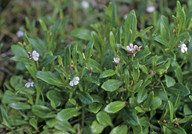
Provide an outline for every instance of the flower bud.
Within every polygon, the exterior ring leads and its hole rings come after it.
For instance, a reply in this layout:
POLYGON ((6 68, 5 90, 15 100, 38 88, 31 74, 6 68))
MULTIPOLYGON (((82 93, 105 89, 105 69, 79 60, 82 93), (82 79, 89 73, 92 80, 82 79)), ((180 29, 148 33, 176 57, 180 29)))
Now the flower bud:
POLYGON ((94 68, 90 67, 90 72, 89 73, 91 74, 93 69, 94 68))
POLYGON ((71 64, 71 67, 74 71, 75 69, 75 68, 73 64, 71 64))
POLYGON ((52 36, 52 32, 50 32, 49 35, 52 36))
POLYGON ((153 75, 154 73, 153 69, 152 71, 151 69, 150 74, 153 75))
POLYGON ((24 47, 26 47, 26 43, 24 41, 23 43, 24 47))

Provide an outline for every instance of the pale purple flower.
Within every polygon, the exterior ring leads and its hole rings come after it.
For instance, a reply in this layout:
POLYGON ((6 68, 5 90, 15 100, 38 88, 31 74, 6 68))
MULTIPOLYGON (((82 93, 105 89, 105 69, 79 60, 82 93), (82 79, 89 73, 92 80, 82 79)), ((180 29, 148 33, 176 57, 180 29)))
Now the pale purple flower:
POLYGON ((86 9, 87 8, 89 8, 89 3, 86 1, 82 1, 81 6, 82 4, 82 7, 86 9))
POLYGON ((113 58, 113 63, 119 64, 118 63, 120 62, 120 58, 116 57, 113 58))
POLYGON ((23 36, 24 33, 22 32, 24 31, 18 30, 16 34, 18 36, 16 37, 20 37, 19 38, 23 36))
POLYGON ((80 81, 79 77, 74 77, 72 81, 70 81, 69 85, 72 86, 78 85, 79 83, 79 79, 80 81))
POLYGON ((133 53, 137 48, 139 46, 135 45, 134 45, 131 43, 130 45, 126 47, 127 50, 133 53))
POLYGON ((154 12, 155 11, 155 7, 151 5, 148 5, 146 9, 147 12, 150 13, 154 12))
POLYGON ((187 48, 186 44, 183 43, 177 47, 181 48, 181 52, 183 53, 187 52, 188 48, 187 48))
POLYGON ((32 81, 28 81, 25 85, 25 87, 29 88, 34 86, 34 82, 32 81))
POLYGON ((126 14, 123 16, 124 20, 128 19, 127 18, 128 14, 126 14))

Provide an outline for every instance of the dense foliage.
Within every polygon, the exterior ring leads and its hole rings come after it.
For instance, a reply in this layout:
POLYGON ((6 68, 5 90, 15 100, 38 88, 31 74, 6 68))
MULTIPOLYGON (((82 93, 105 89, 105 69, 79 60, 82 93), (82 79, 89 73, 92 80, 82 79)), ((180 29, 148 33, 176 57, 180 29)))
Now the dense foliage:
POLYGON ((192 95, 191 72, 192 66, 191 61, 192 51, 191 34, 192 12, 188 12, 187 7, 182 7, 178 1, 175 13, 171 19, 154 12, 151 21, 150 26, 138 31, 138 24, 136 15, 134 10, 130 11, 126 17, 125 21, 120 23, 116 10, 116 6, 114 2, 104 8, 104 13, 100 22, 91 25, 91 30, 82 28, 75 29, 70 33, 73 39, 64 49, 61 45, 64 41, 61 37, 64 36, 67 23, 69 18, 61 14, 60 20, 58 20, 49 28, 43 19, 38 19, 43 33, 43 37, 33 37, 33 25, 30 21, 26 19, 29 30, 24 32, 23 37, 24 42, 20 42, 16 45, 12 45, 11 48, 14 55, 11 59, 17 62, 17 68, 23 71, 22 75, 12 76, 9 82, 4 83, 4 87, 5 91, 2 98, 1 113, 0 119, 2 128, 6 128, 11 133, 35 133, 50 134, 54 133, 63 134, 70 133, 97 134, 102 133, 109 134, 145 134, 149 133, 154 134, 160 133, 173 134, 183 134, 192 133, 192 95))

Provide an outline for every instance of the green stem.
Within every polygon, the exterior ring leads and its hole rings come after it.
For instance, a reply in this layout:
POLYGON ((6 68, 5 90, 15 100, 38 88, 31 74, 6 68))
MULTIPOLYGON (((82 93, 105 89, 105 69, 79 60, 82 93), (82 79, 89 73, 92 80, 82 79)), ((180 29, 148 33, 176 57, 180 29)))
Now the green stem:
POLYGON ((37 84, 36 91, 36 99, 35 104, 37 105, 39 101, 40 95, 40 90, 37 84))
POLYGON ((83 106, 82 108, 82 118, 81 123, 82 127, 81 125, 82 129, 84 127, 85 115, 85 111, 83 106))

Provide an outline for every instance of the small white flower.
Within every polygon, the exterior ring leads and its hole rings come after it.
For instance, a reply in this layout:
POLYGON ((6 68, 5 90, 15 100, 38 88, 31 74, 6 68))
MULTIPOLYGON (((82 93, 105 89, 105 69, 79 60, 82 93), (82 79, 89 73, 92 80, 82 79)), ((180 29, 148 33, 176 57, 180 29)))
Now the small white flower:
POLYGON ((20 37, 19 38, 23 36, 24 33, 22 32, 24 31, 18 30, 16 34, 18 36, 16 37, 20 37))
POLYGON ((34 86, 34 82, 32 81, 30 81, 26 83, 25 86, 25 87, 29 88, 34 86))
POLYGON ((187 48, 186 44, 183 43, 177 47, 181 48, 181 52, 183 53, 187 52, 188 48, 187 48))
POLYGON ((72 86, 78 85, 79 83, 79 79, 80 81, 79 77, 74 77, 72 81, 70 81, 69 85, 72 86))
POLYGON ((82 3, 81 4, 83 8, 89 8, 89 3, 86 1, 82 1, 82 3))
POLYGON ((127 50, 133 53, 137 48, 139 46, 135 45, 134 45, 131 43, 130 45, 126 47, 127 50))
POLYGON ((35 60, 33 61, 38 61, 39 57, 39 53, 38 53, 34 50, 32 53, 32 58, 35 60))
POLYGON ((113 63, 119 64, 118 63, 120 62, 120 58, 116 57, 113 58, 113 63))
POLYGON ((146 9, 147 12, 150 13, 154 12, 155 11, 155 7, 151 5, 148 5, 146 9))

